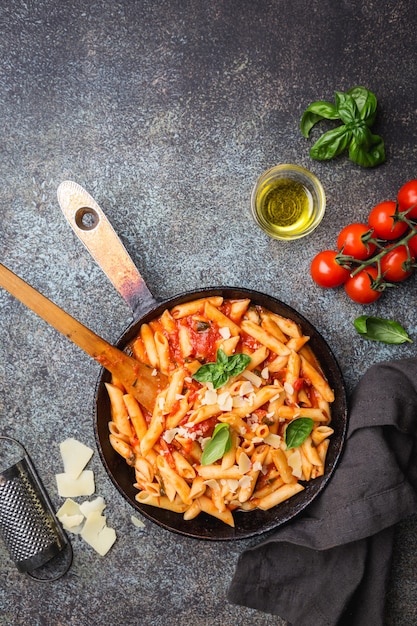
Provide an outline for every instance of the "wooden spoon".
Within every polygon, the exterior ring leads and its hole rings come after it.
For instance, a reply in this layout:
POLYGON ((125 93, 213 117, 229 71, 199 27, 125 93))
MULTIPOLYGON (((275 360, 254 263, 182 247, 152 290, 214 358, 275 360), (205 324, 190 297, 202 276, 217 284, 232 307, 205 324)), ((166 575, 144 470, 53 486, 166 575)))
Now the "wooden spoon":
POLYGON ((152 368, 136 360, 101 338, 32 287, 6 267, 0 263, 0 286, 6 290, 57 330, 77 345, 123 383, 128 393, 132 394, 146 409, 153 411, 156 397, 159 391, 167 385, 167 377, 159 372, 156 375, 152 368))

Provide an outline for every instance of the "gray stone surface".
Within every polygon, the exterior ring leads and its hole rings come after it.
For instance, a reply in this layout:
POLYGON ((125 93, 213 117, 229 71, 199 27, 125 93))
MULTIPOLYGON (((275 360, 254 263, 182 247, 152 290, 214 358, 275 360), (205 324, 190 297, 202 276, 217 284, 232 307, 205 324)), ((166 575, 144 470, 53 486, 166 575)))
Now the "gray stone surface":
MULTIPOLYGON (((308 273, 310 260, 321 248, 333 248, 338 231, 348 222, 364 220, 373 204, 394 197, 399 186, 416 175, 417 143, 415 69, 416 12, 413 0, 360 1, 304 0, 214 0, 208 3, 195 0, 42 0, 8 0, 0 6, 0 113, 1 195, 0 260, 59 305, 113 343, 131 322, 130 311, 66 224, 57 204, 56 190, 61 180, 73 179, 85 187, 105 211, 158 301, 193 288, 223 285, 260 289, 295 307, 312 322, 332 346, 350 391, 371 363, 415 354, 415 345, 391 347, 365 342, 355 334, 352 322, 365 309, 347 300, 342 290, 325 292, 313 285, 308 273), (343 157, 331 163, 312 162, 308 155, 309 144, 297 129, 301 113, 311 101, 333 99, 334 89, 345 90, 359 83, 376 92, 380 105, 377 128, 387 143, 387 163, 374 170, 362 170, 343 157), (312 169, 322 181, 327 194, 327 211, 321 226, 306 239, 286 244, 268 238, 251 222, 248 197, 255 178, 265 169, 279 162, 294 162, 312 169)), ((176 536, 147 522, 144 531, 137 530, 129 520, 133 511, 113 487, 95 453, 92 462, 99 494, 106 498, 108 523, 117 530, 118 541, 103 559, 75 537, 73 566, 65 579, 45 587, 20 575, 0 544, 0 625, 86 626, 90 624, 227 626, 284 624, 282 619, 228 604, 224 597, 240 552, 260 539, 210 544, 176 536)), ((0 432, 16 437, 26 445, 57 508, 61 503, 53 476, 60 468, 58 443, 70 435, 94 447, 92 410, 98 365, 5 292, 0 290, 0 432)), ((417 623, 416 592, 416 518, 399 525, 385 625, 406 626, 417 623)), ((413 278, 366 309, 367 313, 398 319, 415 339, 417 282, 413 278)))

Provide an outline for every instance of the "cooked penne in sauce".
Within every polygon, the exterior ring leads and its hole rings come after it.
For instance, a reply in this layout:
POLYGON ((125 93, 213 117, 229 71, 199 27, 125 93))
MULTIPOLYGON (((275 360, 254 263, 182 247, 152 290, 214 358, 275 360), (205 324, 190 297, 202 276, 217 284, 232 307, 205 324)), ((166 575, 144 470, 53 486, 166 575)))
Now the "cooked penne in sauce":
POLYGON ((160 317, 143 326, 129 347, 136 359, 168 375, 168 385, 158 396, 151 414, 127 393, 119 380, 106 384, 110 400, 112 420, 109 424, 109 437, 112 447, 136 471, 137 502, 177 512, 189 521, 201 514, 211 515, 231 526, 235 524, 233 511, 272 508, 304 489, 304 483, 324 474, 329 439, 333 433, 331 426, 331 406, 334 394, 319 363, 309 345, 309 340, 298 324, 246 299, 228 300, 218 296, 188 302, 165 311, 160 317))

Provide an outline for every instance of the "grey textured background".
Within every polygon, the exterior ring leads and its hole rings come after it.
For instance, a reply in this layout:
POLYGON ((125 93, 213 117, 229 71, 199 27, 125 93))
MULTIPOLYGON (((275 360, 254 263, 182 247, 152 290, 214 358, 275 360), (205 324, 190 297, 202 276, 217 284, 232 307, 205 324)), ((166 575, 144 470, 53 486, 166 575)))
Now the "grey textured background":
MULTIPOLYGON (((74 316, 113 343, 131 322, 131 312, 66 224, 57 204, 56 190, 61 180, 72 179, 84 186, 105 211, 156 298, 162 300, 189 289, 219 285, 252 287, 281 299, 307 316, 332 346, 350 390, 372 362, 415 355, 415 345, 389 347, 364 341, 355 334, 352 322, 365 309, 347 300, 342 289, 326 292, 314 286, 309 276, 309 262, 321 248, 334 248, 338 231, 348 222, 364 220, 374 203, 393 198, 404 181, 416 177, 417 107, 415 46, 417 19, 413 0, 308 0, 214 0, 210 3, 194 0, 8 0, 0 5, 0 152, 1 156, 0 235, 1 261, 74 316), (309 144, 298 130, 300 115, 312 100, 332 100, 335 89, 344 90, 361 83, 376 93, 379 103, 377 129, 387 142, 387 164, 373 170, 362 170, 343 157, 331 163, 312 162, 308 155, 309 144), (308 238, 286 244, 270 239, 252 223, 248 200, 255 178, 265 169, 279 162, 294 162, 314 170, 326 189, 327 211, 321 226, 308 238)), ((99 494, 106 498, 108 523, 117 530, 118 541, 104 559, 75 537, 74 564, 65 579, 44 587, 21 576, 0 544, 0 625, 86 626, 90 624, 228 626, 285 624, 280 618, 229 605, 224 597, 240 552, 261 539, 216 544, 178 537, 147 522, 142 532, 130 523, 131 508, 114 489, 95 453, 92 462, 99 494)), ((26 445, 57 508, 62 502, 56 492, 54 474, 61 470, 58 443, 70 435, 94 447, 92 411, 99 366, 5 292, 0 290, 0 432, 16 437, 26 445)), ((385 625, 408 626, 417 623, 417 572, 416 518, 399 525, 385 625)), ((417 340, 415 277, 365 310, 368 314, 398 319, 417 340)))

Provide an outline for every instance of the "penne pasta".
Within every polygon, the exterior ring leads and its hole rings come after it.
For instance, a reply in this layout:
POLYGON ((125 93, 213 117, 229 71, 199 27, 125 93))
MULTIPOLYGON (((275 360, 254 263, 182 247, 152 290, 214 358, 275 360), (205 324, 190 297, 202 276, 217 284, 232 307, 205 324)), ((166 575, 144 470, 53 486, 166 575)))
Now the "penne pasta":
POLYGON ((327 382, 319 371, 314 367, 311 364, 306 358, 301 355, 301 361, 303 374, 306 378, 310 380, 312 384, 326 402, 334 402, 334 393, 327 382))
POLYGON ((250 299, 246 298, 248 299, 243 299, 239 300, 231 301, 230 305, 230 309, 229 316, 235 323, 239 324, 241 319, 248 309, 250 303, 250 299))
POLYGON ((140 491, 135 497, 137 501, 143 504, 147 504, 158 508, 162 508, 168 510, 179 513, 184 513, 188 506, 178 499, 171 501, 165 496, 157 496, 152 493, 144 491, 140 491))
POLYGON ((158 398, 163 399, 163 393, 160 393, 158 396, 156 405, 147 431, 142 439, 140 443, 140 448, 142 455, 146 457, 162 434, 164 429, 165 423, 165 419, 160 406, 158 406, 158 398))
POLYGON ((248 320, 249 321, 243 321, 241 325, 242 330, 251 336, 273 352, 278 355, 286 355, 290 354, 290 349, 281 341, 272 335, 263 328, 252 322, 248 320))
POLYGON ((143 438, 147 430, 147 424, 140 405, 137 401, 132 395, 128 394, 124 394, 123 399, 133 430, 137 437, 139 441, 143 438))
POLYGON ((230 509, 226 508, 222 511, 219 511, 214 504, 211 499, 204 495, 203 495, 198 498, 200 509, 209 515, 213 516, 219 519, 226 524, 232 527, 235 527, 234 519, 230 509))
POLYGON ((223 298, 219 296, 215 296, 213 297, 198 299, 193 301, 180 304, 174 307, 171 311, 171 313, 174 319, 180 319, 203 311, 204 307, 207 302, 217 307, 221 306, 223 302, 223 298))
POLYGON ((136 457, 133 450, 131 446, 123 440, 113 434, 109 435, 110 442, 112 446, 116 451, 119 455, 123 457, 129 465, 134 465, 136 457))
MULTIPOLYGON (((171 468, 167 460, 164 456, 158 456, 156 461, 157 467, 163 478, 164 488, 166 492, 171 488, 171 492, 177 493, 181 499, 186 504, 191 504, 190 487, 187 482, 178 472, 171 468)), ((169 500, 173 500, 172 496, 169 500)))
POLYGON ((112 420, 121 434, 130 437, 132 434, 132 429, 129 417, 123 398, 123 392, 120 388, 115 386, 110 383, 105 383, 106 388, 110 399, 112 420))
POLYGON ((242 477, 242 473, 237 465, 227 468, 223 468, 219 465, 212 464, 208 465, 198 465, 196 468, 197 474, 206 480, 211 479, 219 480, 224 479, 234 479, 238 480, 242 477))
POLYGON ((177 368, 173 373, 170 379, 166 392, 164 407, 164 413, 166 414, 170 413, 180 398, 179 398, 182 394, 186 372, 183 368, 177 368))
POLYGON ((278 448, 271 451, 271 457, 274 464, 278 472, 280 477, 284 483, 292 483, 296 482, 296 478, 292 475, 292 470, 289 465, 285 454, 282 449, 278 448))
POLYGON ((193 480, 196 476, 196 472, 193 466, 187 460, 182 454, 175 450, 174 450, 172 454, 175 464, 177 473, 182 477, 188 480, 193 480))
POLYGON ((285 484, 274 491, 263 497, 258 499, 256 502, 256 507, 262 510, 267 510, 283 502, 303 490, 305 488, 299 483, 292 483, 290 484, 285 484))
POLYGON ((210 302, 206 302, 204 309, 205 314, 207 315, 208 319, 217 323, 220 328, 228 327, 232 336, 239 335, 240 333, 240 326, 232 321, 232 320, 220 311, 217 307, 213 306, 210 302))
POLYGON ((298 392, 295 386, 295 384, 300 377, 301 361, 300 357, 297 352, 292 350, 288 358, 284 387, 284 390, 286 394, 287 403, 291 406, 297 404, 298 398, 298 392))
POLYGON ((233 511, 268 510, 305 489, 301 481, 308 482, 324 474, 328 447, 334 431, 329 425, 334 394, 310 345, 309 338, 295 322, 252 303, 249 299, 225 300, 220 295, 179 304, 142 326, 130 345, 134 357, 168 376, 168 384, 158 395, 151 415, 116 379, 106 384, 111 410, 111 420, 108 425, 110 445, 134 470, 137 503, 165 509, 182 515, 186 521, 201 515, 213 516, 233 528, 233 511), (313 428, 295 448, 286 448, 286 428, 297 418, 312 418, 313 428), (221 433, 224 445, 217 458, 205 454, 215 432, 221 433), (220 364, 225 368, 220 382, 211 374, 220 364), (204 375, 200 377, 196 374, 204 364, 208 366, 204 375), (234 371, 239 359, 244 363, 234 371))
POLYGON ((168 341, 164 334, 158 331, 154 336, 154 341, 159 364, 159 368, 161 372, 167 375, 169 374, 170 367, 170 363, 169 346, 168 341))
POLYGON ((318 422, 327 422, 327 417, 321 409, 317 408, 303 407, 282 405, 282 406, 277 409, 277 413, 280 418, 287 420, 291 420, 300 417, 305 417, 310 418, 318 422))
POLYGON ((140 331, 140 337, 143 343, 144 349, 150 363, 152 367, 159 368, 159 360, 154 338, 154 334, 151 328, 148 324, 142 324, 140 331))
POLYGON ((275 313, 271 313, 270 316, 271 318, 283 332, 286 335, 293 338, 302 336, 302 332, 298 324, 292 320, 284 317, 275 313))

